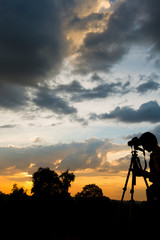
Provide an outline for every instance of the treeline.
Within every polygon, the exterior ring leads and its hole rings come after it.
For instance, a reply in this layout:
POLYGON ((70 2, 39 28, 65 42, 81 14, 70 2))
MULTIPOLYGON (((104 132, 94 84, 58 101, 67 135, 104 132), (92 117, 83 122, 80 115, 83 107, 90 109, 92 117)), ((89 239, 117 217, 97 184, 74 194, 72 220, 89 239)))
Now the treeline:
MULTIPOLYGON (((75 175, 72 171, 68 170, 64 171, 59 175, 53 170, 49 168, 40 168, 33 174, 32 178, 33 186, 31 190, 32 196, 34 199, 47 200, 61 200, 59 199, 67 200, 72 198, 69 192, 69 188, 71 187, 71 183, 75 180, 75 175)), ((75 196, 76 199, 100 198, 104 197, 103 194, 102 189, 100 188, 95 184, 88 184, 83 187, 82 191, 77 193, 75 196)), ((3 198, 7 199, 8 196, 8 198, 20 200, 31 197, 27 195, 27 190, 26 190, 22 187, 18 187, 18 185, 14 184, 10 194, 5 194, 1 192, 0 193, 0 199, 2 200, 3 198)))
POLYGON ((101 188, 94 184, 89 184, 84 186, 81 192, 79 192, 73 197, 70 195, 69 190, 73 181, 75 180, 75 176, 73 172, 68 170, 64 171, 59 175, 54 171, 48 168, 40 168, 32 175, 33 186, 31 190, 32 195, 28 195, 26 190, 22 187, 20 187, 16 184, 14 184, 10 194, 0 193, 0 215, 2 220, 1 229, 1 234, 9 238, 22 238, 26 237, 23 233, 29 234, 30 238, 51 240, 49 239, 62 239, 66 240, 71 239, 75 240, 80 239, 90 239, 90 237, 96 235, 100 236, 106 228, 106 222, 109 227, 108 219, 112 222, 111 218, 114 216, 115 207, 113 207, 110 199, 104 196, 101 188), (107 216, 107 221, 102 219, 107 216), (8 230, 6 232, 6 225, 8 230))
MULTIPOLYGON (((124 234, 122 233, 129 234, 129 202, 124 203, 120 213, 117 215, 119 207, 119 201, 112 200, 104 196, 101 188, 94 184, 89 184, 84 186, 81 192, 79 192, 73 197, 70 196, 69 189, 72 183, 75 179, 74 173, 68 170, 63 172, 59 175, 54 171, 48 168, 39 168, 33 175, 32 179, 33 181, 32 194, 30 197, 24 188, 14 184, 11 193, 9 194, 0 193, 0 205, 1 227, 1 235, 9 239, 12 238, 21 239, 28 237, 31 239, 42 239, 51 240, 49 239, 61 240, 102 239, 111 237, 113 238, 124 234)), ((144 221, 148 215, 148 206, 144 203, 135 203, 134 208, 134 218, 133 216, 134 233, 138 232, 139 235, 141 230, 138 226, 142 226, 144 221)))

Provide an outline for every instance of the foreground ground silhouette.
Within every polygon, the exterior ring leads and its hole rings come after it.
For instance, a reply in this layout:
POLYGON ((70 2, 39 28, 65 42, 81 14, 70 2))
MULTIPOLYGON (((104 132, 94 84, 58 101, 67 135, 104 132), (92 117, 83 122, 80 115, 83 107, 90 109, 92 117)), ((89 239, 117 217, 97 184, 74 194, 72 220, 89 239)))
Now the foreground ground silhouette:
MULTIPOLYGON (((153 225, 153 217, 151 218, 152 211, 146 202, 136 202, 134 206, 134 214, 132 217, 132 229, 130 229, 129 212, 129 202, 124 202, 118 217, 117 214, 120 202, 118 201, 111 200, 105 197, 89 199, 77 199, 73 198, 63 199, 50 199, 44 200, 33 197, 32 196, 21 199, 13 199, 11 198, 5 199, 1 197, 0 202, 1 224, 1 234, 9 239, 22 239, 26 237, 30 239, 43 239, 50 240, 48 239, 65 240, 104 239, 110 236, 115 237, 126 236, 132 232, 132 236, 143 236, 150 233, 155 226, 151 226, 151 222, 153 225)), ((159 219, 157 220, 159 225, 159 219)))
POLYGON ((20 188, 15 184, 13 187, 11 194, 4 194, 0 191, 0 201, 1 235, 8 239, 22 239, 27 238, 31 239, 60 240, 91 240, 95 239, 99 240, 111 237, 113 238, 118 237, 148 237, 148 234, 157 237, 159 234, 159 222, 160 210, 159 203, 154 204, 149 204, 146 202, 134 202, 132 209, 132 219, 130 212, 130 202, 124 201, 120 209, 120 201, 112 200, 104 196, 102 191, 96 184, 89 184, 84 187, 82 191, 76 194, 75 197, 71 197, 68 190, 75 178, 74 174, 68 170, 59 175, 54 171, 47 168, 39 168, 38 171, 33 174, 33 181, 32 196, 28 196, 26 192, 22 187, 20 188))

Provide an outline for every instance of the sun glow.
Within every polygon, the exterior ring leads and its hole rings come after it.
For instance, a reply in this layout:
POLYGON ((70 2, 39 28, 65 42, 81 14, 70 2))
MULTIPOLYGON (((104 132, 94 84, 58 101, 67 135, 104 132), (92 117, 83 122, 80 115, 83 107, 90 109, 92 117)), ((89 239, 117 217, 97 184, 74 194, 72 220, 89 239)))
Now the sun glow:
POLYGON ((8 176, 8 178, 14 179, 18 179, 29 178, 27 177, 31 178, 33 176, 30 174, 27 173, 29 172, 21 172, 17 173, 13 174, 15 175, 8 176))

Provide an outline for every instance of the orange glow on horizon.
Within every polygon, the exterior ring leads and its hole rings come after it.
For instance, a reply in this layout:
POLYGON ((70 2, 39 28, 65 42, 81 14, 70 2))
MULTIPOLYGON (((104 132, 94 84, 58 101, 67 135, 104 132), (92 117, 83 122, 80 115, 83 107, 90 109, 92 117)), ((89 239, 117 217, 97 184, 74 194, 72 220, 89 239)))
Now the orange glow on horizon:
POLYGON ((12 180, 8 180, 10 179, 6 176, 0 176, 0 180, 1 184, 0 190, 1 192, 6 194, 10 194, 14 184, 16 183, 18 186, 19 187, 23 187, 26 191, 27 189, 27 194, 29 195, 31 194, 32 182, 30 181, 16 181, 15 179, 15 182, 12 178, 12 180))
MULTIPOLYGON (((72 184, 71 182, 71 187, 68 191, 72 194, 70 195, 74 197, 77 192, 81 192, 83 187, 88 184, 95 184, 97 185, 102 189, 104 196, 108 197, 112 199, 120 200, 122 195, 123 189, 126 179, 127 171, 125 175, 125 173, 121 176, 94 176, 92 173, 92 176, 76 176, 75 180, 72 184)), ((28 181, 16 181, 17 179, 12 178, 12 179, 7 176, 0 176, 0 178, 1 186, 0 191, 7 194, 11 193, 12 188, 13 184, 17 183, 18 187, 22 187, 26 190, 28 195, 31 195, 32 181, 26 180, 28 181)), ((138 201, 145 201, 146 199, 146 187, 143 178, 139 177, 141 178, 136 178, 136 184, 135 188, 134 199, 138 201)), ((130 177, 125 195, 125 200, 129 200, 130 198, 131 177, 130 177)))
MULTIPOLYGON (((73 196, 78 192, 82 191, 82 189, 85 185, 89 184, 93 184, 93 183, 97 185, 102 189, 103 193, 103 195, 110 198, 111 199, 120 200, 122 195, 124 185, 126 180, 126 176, 98 176, 88 177, 84 176, 86 177, 77 177, 74 183, 72 183, 72 186, 70 190, 72 196, 73 196)), ((143 178, 137 178, 137 183, 135 187, 134 199, 138 201, 145 201, 146 199, 146 187, 143 178)), ((130 195, 131 179, 129 179, 129 180, 126 193, 125 194, 125 199, 123 200, 128 200, 130 199, 130 195)))

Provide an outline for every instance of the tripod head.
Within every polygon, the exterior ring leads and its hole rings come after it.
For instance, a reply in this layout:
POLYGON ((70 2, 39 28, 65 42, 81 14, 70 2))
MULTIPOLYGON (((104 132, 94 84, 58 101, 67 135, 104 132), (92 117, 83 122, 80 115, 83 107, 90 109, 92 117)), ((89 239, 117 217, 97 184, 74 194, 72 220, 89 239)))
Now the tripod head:
POLYGON ((141 148, 137 147, 139 148, 135 148, 131 150, 131 154, 132 154, 131 160, 132 160, 134 164, 133 163, 134 168, 138 169, 136 168, 138 168, 142 170, 146 170, 147 166, 147 162, 145 158, 145 151, 141 148), (144 160, 144 167, 143 169, 140 161, 140 158, 138 156, 138 151, 142 151, 143 152, 144 160))
POLYGON ((132 149, 133 147, 135 151, 136 150, 142 151, 145 156, 145 152, 144 149, 143 149, 139 147, 141 144, 140 140, 136 137, 135 137, 133 138, 128 142, 128 147, 129 145, 132 149))
POLYGON ((138 156, 138 152, 136 151, 140 151, 143 152, 144 160, 145 164, 144 171, 147 167, 147 163, 145 157, 145 150, 143 148, 139 147, 141 144, 140 140, 136 137, 132 138, 128 143, 128 146, 132 147, 131 148, 132 158, 134 158, 134 162, 137 161, 135 162, 139 163, 134 165, 138 166, 141 170, 142 168, 139 157, 138 156))

